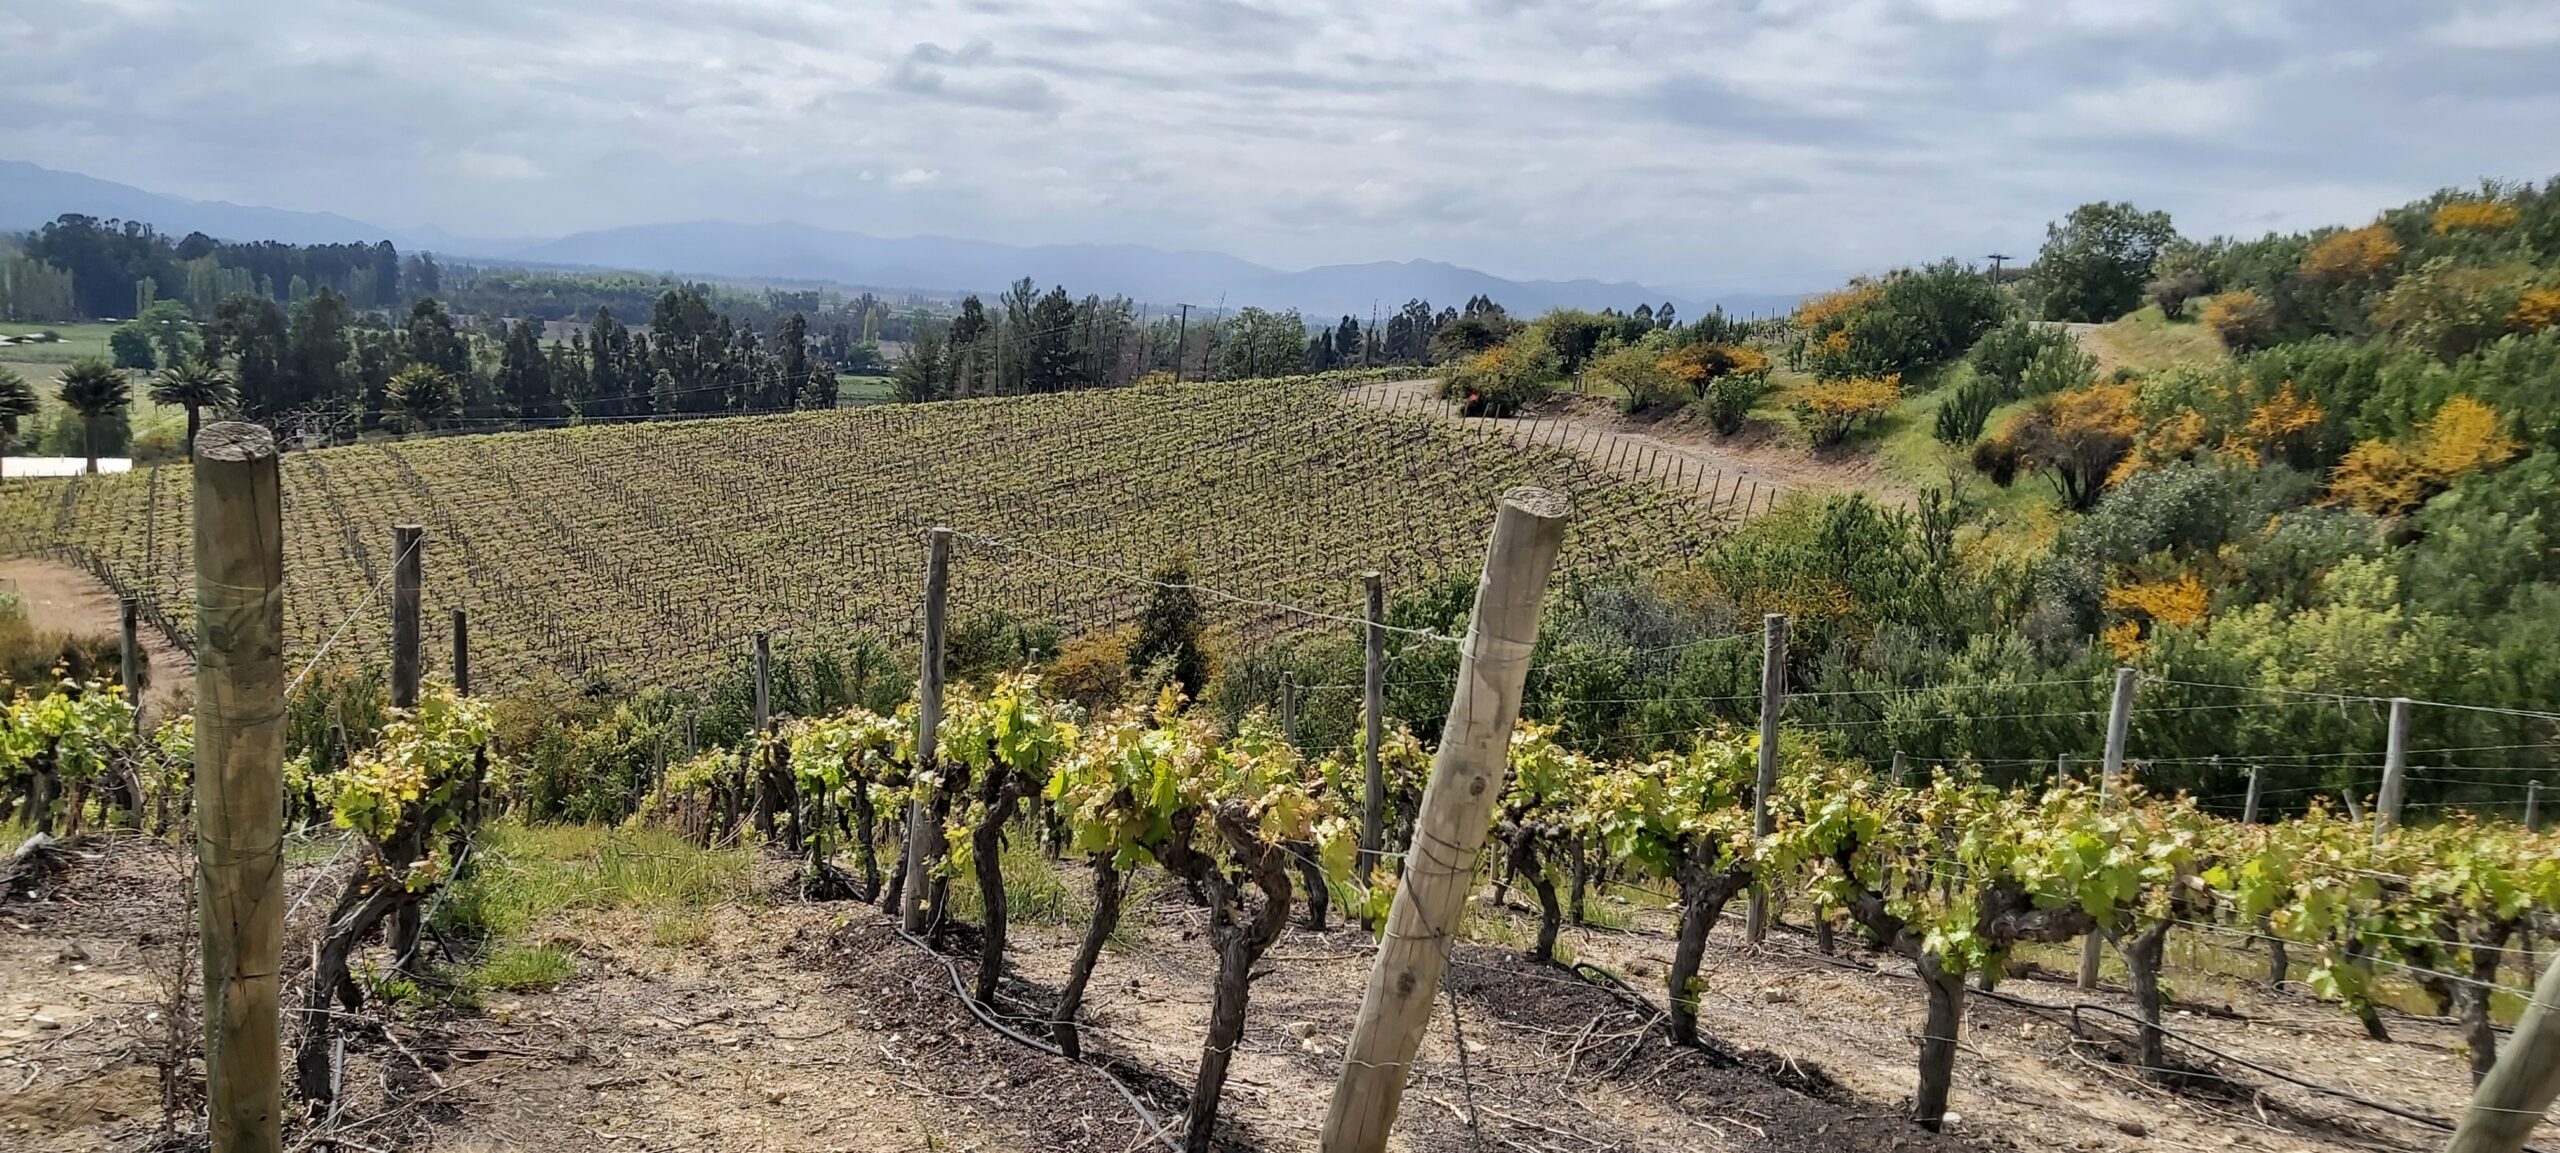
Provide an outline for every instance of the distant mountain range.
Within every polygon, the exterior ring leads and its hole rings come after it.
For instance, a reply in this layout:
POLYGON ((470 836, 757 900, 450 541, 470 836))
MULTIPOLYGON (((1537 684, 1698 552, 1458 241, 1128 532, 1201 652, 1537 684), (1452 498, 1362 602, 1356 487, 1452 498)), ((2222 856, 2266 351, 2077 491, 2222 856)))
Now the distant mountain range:
POLYGON ((198 230, 225 240, 274 240, 302 244, 390 240, 400 248, 489 261, 660 272, 704 278, 820 282, 880 290, 993 293, 1025 275, 1044 287, 1061 283, 1074 293, 1120 294, 1155 305, 1296 307, 1317 318, 1387 311, 1416 296, 1449 307, 1481 293, 1520 315, 1561 307, 1628 309, 1671 302, 1688 318, 1719 304, 1729 313, 1758 314, 1791 309, 1800 295, 1728 294, 1702 299, 1635 284, 1589 280, 1512 280, 1437 261, 1377 262, 1282 271, 1221 253, 1088 244, 1021 246, 934 236, 892 238, 795 223, 678 222, 595 230, 544 240, 464 237, 434 227, 396 230, 337 215, 179 198, 20 161, 0 160, 0 231, 32 230, 66 212, 142 221, 175 236, 198 230))

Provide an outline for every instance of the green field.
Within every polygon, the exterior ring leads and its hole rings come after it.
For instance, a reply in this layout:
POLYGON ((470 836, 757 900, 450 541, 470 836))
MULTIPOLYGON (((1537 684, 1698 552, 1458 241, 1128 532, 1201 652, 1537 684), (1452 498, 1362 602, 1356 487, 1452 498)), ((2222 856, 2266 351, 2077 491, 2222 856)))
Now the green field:
MULTIPOLYGON (((53 343, 0 345, 0 366, 16 372, 36 388, 41 408, 37 416, 23 423, 21 448, 50 455, 79 455, 79 437, 63 426, 63 411, 56 393, 56 382, 62 369, 78 358, 108 356, 107 339, 117 325, 90 323, 29 325, 0 323, 0 335, 22 336, 49 330, 63 338, 53 343)), ((136 374, 131 422, 135 440, 149 444, 164 443, 172 449, 183 439, 185 416, 183 408, 157 405, 148 399, 146 378, 136 374)))
MULTIPOLYGON (((951 585, 955 625, 998 611, 1074 635, 1135 620, 1146 590, 1129 578, 1187 548, 1203 583, 1254 599, 1356 614, 1360 572, 1377 568, 1400 594, 1474 568, 1500 491, 1534 483, 1568 492, 1581 510, 1563 564, 1580 575, 1676 563, 1718 531, 1692 500, 1599 470, 1573 454, 1483 439, 1431 417, 1383 413, 1345 398, 1333 383, 1303 379, 1156 386, 1018 398, 374 443, 288 455, 284 466, 289 647, 307 654, 352 614, 357 621, 335 651, 349 657, 386 651, 387 622, 369 591, 390 572, 392 524, 426 525, 427 622, 439 638, 454 607, 470 610, 477 676, 498 684, 553 670, 588 684, 689 682, 735 655, 749 633, 770 629, 782 645, 908 636, 916 626, 927 525, 942 524, 1006 543, 961 542, 951 585)), ((0 486, 0 549, 79 548, 186 627, 191 615, 190 496, 183 468, 157 467, 113 477, 0 486)), ((1211 599, 1209 622, 1232 637, 1264 637, 1326 621, 1211 599)))

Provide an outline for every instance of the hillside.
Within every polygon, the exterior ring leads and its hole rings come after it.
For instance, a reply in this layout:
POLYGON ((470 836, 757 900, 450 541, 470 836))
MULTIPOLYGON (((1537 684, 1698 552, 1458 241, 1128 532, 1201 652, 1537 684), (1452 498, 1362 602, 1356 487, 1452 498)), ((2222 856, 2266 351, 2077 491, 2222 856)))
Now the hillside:
MULTIPOLYGON (((1304 380, 1158 386, 1008 399, 397 442, 291 454, 285 462, 288 644, 306 656, 352 616, 336 654, 385 652, 388 618, 367 593, 390 573, 392 524, 425 524, 428 643, 439 667, 451 608, 470 610, 476 680, 506 685, 547 669, 608 686, 685 682, 740 652, 749 633, 771 629, 779 646, 912 634, 929 525, 947 524, 969 535, 955 552, 952 620, 961 629, 995 611, 1074 635, 1134 619, 1145 593, 1133 579, 1179 548, 1190 551, 1199 583, 1242 596, 1357 614, 1359 572, 1376 568, 1399 593, 1472 567, 1500 490, 1532 482, 1569 492, 1582 510, 1564 564, 1577 574, 1651 565, 1693 552, 1715 529, 1696 501, 1640 480, 1602 472, 1571 453, 1474 437, 1432 417, 1377 411, 1344 399, 1331 384, 1304 380)), ((0 491, 0 548, 77 554, 190 628, 189 478, 182 464, 75 482, 12 482, 0 491)), ((1256 639, 1316 620, 1210 599, 1211 626, 1256 639)))

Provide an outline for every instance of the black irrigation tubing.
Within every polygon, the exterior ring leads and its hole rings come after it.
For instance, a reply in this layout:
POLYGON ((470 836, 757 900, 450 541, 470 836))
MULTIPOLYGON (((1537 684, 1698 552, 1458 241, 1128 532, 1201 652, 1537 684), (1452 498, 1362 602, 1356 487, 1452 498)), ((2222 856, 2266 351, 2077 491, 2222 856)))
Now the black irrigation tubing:
MULTIPOLYGON (((2132 1022, 2138 1028, 2150 1028, 2193 1049, 2302 1088, 2445 1131, 2452 1131, 2456 1127, 2453 1121, 2313 1081, 2242 1058, 2199 1041, 2167 1026, 2146 1024, 2139 1017, 2108 1006, 2079 1001, 2066 1006, 2035 1001, 1984 989, 1973 989, 1968 995, 1983 997, 2050 1018, 2069 1020, 2076 1038, 2084 1035, 2079 1016, 2084 1012, 2111 1016, 2132 1022)), ((1832 965, 1868 973, 1881 973, 1879 968, 1849 958, 1811 954, 1813 958, 1832 965)), ((2549 1153, 2534 1146, 2525 1146, 2526 1153, 2549 1153)))
POLYGON ((942 965, 952 980, 954 994, 983 1024, 1008 1038, 1042 1053, 1091 1068, 1115 1088, 1131 1106, 1141 1120, 1171 1153, 1181 1153, 1181 1147, 1133 1091, 1115 1074, 1102 1064, 1069 1058, 1056 1046, 1029 1036, 1001 1023, 968 994, 955 966, 948 957, 898 926, 890 926, 897 935, 942 965))
MULTIPOLYGON (((2206 1054, 2311 1091, 2331 1096, 2408 1120, 2449 1132, 2457 1129, 2454 1121, 2314 1082, 2237 1056, 2197 1041, 2165 1026, 2147 1024, 2139 1017, 2111 1007, 2081 1002, 2068 1007, 2075 1037, 2084 1031, 2079 1016, 2085 1012, 2110 1016, 2131 1022, 2138 1028, 2148 1028, 2206 1054)), ((1988 996, 2020 1004, 2028 1003, 1986 992, 1988 996)), ((2534 1145, 2522 1146, 2529 1153, 2545 1153, 2534 1145)))

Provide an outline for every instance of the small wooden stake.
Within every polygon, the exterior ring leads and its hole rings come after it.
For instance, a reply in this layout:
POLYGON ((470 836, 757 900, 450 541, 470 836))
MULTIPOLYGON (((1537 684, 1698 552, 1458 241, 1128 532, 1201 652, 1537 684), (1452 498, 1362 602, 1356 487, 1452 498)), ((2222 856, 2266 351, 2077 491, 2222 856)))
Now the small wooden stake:
MULTIPOLYGON (((1767 838, 1773 831, 1773 817, 1769 804, 1777 786, 1779 731, 1786 686, 1785 672, 1788 617, 1773 613, 1764 615, 1764 648, 1757 776, 1754 798, 1754 838, 1767 838)), ((1753 945, 1764 941, 1767 928, 1766 886, 1755 878, 1749 893, 1746 914, 1746 937, 1753 945)))
MULTIPOLYGON (((923 629, 918 696, 917 772, 935 771, 945 675, 945 638, 952 530, 936 526, 931 533, 923 612, 923 629)), ((911 934, 926 930, 932 913, 927 900, 931 870, 946 852, 945 834, 933 816, 933 807, 921 791, 910 804, 904 864, 905 874, 901 915, 902 927, 911 934)))

